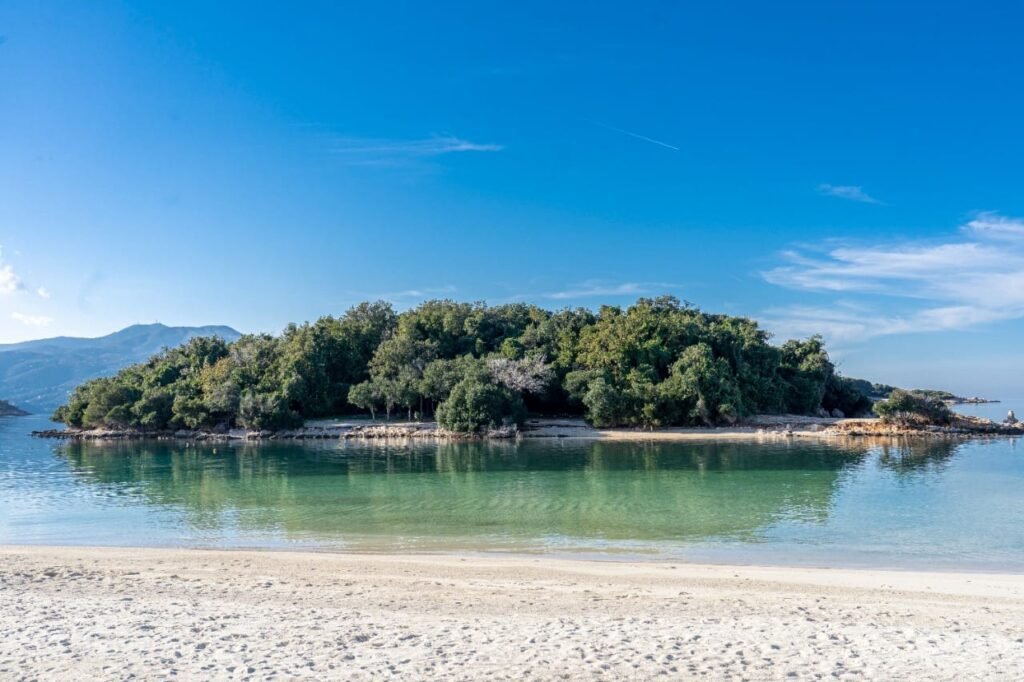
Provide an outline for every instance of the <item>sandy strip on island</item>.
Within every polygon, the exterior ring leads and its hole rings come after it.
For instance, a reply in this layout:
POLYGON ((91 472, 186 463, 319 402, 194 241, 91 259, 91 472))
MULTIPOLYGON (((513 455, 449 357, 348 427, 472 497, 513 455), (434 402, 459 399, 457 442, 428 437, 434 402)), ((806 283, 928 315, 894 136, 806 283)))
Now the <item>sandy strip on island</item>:
POLYGON ((594 428, 579 418, 549 418, 528 420, 520 435, 525 439, 562 438, 613 441, 703 441, 733 440, 738 441, 776 441, 791 438, 818 439, 845 439, 851 436, 829 430, 840 425, 858 427, 876 425, 879 420, 872 418, 845 419, 825 417, 810 417, 795 415, 761 415, 740 425, 712 427, 661 427, 654 429, 630 428, 594 428))
POLYGON ((1024 577, 1017 575, 930 573, 582 561, 510 556, 411 556, 239 551, 0 547, 0 679, 406 679, 645 679, 650 677, 725 679, 1024 679, 1024 577))
POLYGON ((323 419, 308 420, 302 427, 277 431, 263 431, 236 429, 205 431, 183 430, 148 431, 103 428, 87 429, 49 429, 31 432, 35 436, 93 442, 154 439, 238 444, 274 440, 293 441, 298 440, 380 442, 425 440, 460 441, 483 439, 492 442, 515 442, 520 439, 565 439, 619 441, 699 441, 742 440, 759 442, 797 438, 836 441, 854 438, 880 438, 884 440, 924 437, 964 437, 1024 436, 1024 423, 996 424, 990 420, 960 415, 950 424, 944 426, 887 424, 876 418, 813 417, 797 415, 758 415, 731 426, 632 428, 595 428, 581 418, 531 418, 521 427, 505 426, 480 434, 444 431, 435 421, 386 421, 323 419))

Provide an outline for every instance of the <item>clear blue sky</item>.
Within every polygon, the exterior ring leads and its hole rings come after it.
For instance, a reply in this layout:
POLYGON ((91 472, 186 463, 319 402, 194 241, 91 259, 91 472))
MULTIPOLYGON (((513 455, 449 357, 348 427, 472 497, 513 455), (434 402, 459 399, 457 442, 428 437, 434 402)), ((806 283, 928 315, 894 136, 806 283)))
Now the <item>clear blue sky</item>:
POLYGON ((287 322, 340 312, 361 299, 385 297, 402 309, 428 297, 531 301, 550 307, 627 303, 639 296, 670 292, 710 310, 755 316, 783 336, 825 332, 844 373, 897 383, 1004 393, 1024 387, 1024 53, 1019 44, 1024 12, 1017 3, 726 2, 706 3, 363 3, 51 2, 6 0, 0 14, 0 342, 60 334, 99 335, 136 322, 231 325, 243 331, 277 331, 287 322))

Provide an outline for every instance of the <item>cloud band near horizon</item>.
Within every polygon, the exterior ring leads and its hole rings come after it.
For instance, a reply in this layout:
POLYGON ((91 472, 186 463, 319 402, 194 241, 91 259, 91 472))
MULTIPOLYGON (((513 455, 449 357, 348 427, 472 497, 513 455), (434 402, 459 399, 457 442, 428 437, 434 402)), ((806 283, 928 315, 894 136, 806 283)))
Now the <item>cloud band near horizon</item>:
POLYGON ((981 212, 961 227, 960 237, 936 242, 908 242, 896 244, 842 245, 818 254, 794 250, 782 252, 786 263, 761 273, 765 281, 791 290, 844 297, 836 301, 770 309, 767 316, 775 328, 795 336, 821 332, 839 341, 858 341, 884 335, 966 329, 987 323, 1024 318, 1024 220, 981 212), (900 310, 898 314, 886 314, 883 308, 900 310), (845 300, 855 296, 869 301, 845 300))

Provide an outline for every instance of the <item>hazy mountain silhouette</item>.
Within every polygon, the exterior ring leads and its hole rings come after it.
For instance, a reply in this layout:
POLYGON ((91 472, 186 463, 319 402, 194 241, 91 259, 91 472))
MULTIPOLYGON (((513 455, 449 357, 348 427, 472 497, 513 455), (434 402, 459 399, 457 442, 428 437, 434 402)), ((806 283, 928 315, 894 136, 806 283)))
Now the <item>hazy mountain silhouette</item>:
POLYGON ((58 337, 10 344, 0 344, 0 397, 33 412, 46 412, 60 405, 75 386, 88 379, 112 374, 125 366, 145 360, 165 347, 173 347, 199 336, 219 336, 229 341, 240 337, 239 332, 227 326, 171 327, 161 324, 139 324, 99 338, 58 337))

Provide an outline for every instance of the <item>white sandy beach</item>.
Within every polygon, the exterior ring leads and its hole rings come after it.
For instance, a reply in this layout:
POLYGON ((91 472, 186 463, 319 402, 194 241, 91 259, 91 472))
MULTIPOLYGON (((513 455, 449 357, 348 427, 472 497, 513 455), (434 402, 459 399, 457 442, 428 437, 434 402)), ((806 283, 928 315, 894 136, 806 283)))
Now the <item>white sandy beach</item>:
POLYGON ((87 679, 631 679, 652 677, 723 679, 1021 679, 1024 675, 1024 577, 1013 575, 930 573, 576 561, 524 557, 393 556, 234 551, 0 547, 0 679, 82 680, 87 679))

